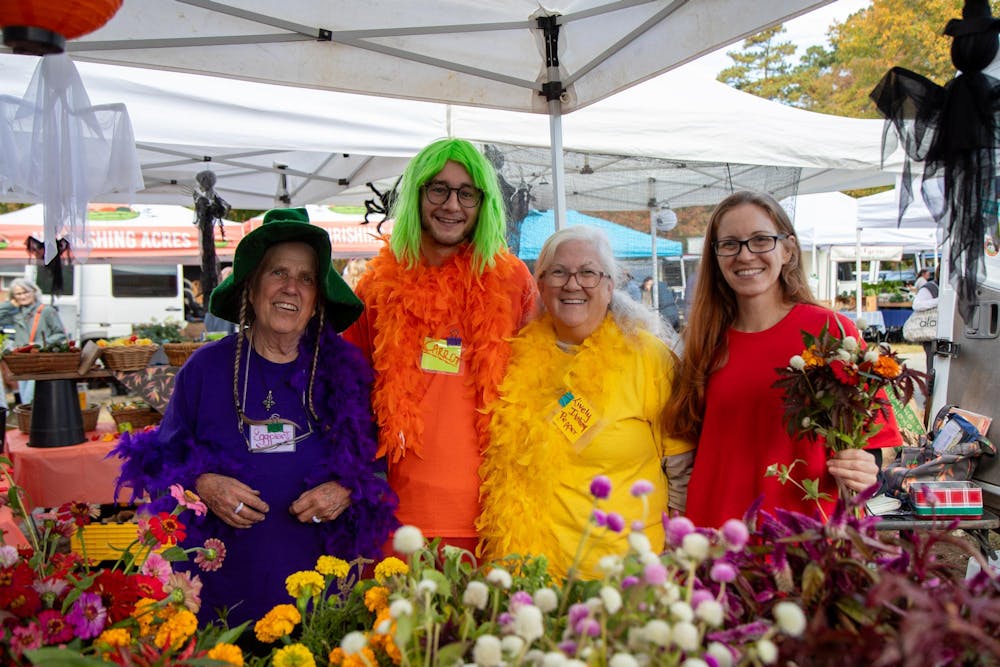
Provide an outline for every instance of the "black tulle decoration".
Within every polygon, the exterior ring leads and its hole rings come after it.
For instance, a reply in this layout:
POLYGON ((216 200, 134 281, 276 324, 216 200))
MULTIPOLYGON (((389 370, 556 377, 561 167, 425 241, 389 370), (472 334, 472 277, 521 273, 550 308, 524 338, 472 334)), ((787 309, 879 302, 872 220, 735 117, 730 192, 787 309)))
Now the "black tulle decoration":
MULTIPOLYGON (((69 241, 63 237, 56 240, 57 255, 48 263, 43 265, 49 273, 51 287, 50 292, 54 295, 62 295, 64 291, 64 280, 63 271, 64 265, 71 270, 72 262, 72 255, 69 241)), ((34 237, 29 235, 25 242, 28 254, 40 264, 44 263, 44 242, 34 237)))
POLYGON ((901 187, 899 216, 900 220, 913 198, 912 185, 912 161, 923 162, 921 195, 936 221, 945 229, 950 246, 951 281, 957 291, 959 312, 964 320, 969 321, 977 301, 977 286, 985 275, 983 260, 985 244, 998 239, 996 151, 1000 144, 1000 81, 982 72, 997 56, 1000 20, 991 18, 987 0, 966 1, 962 20, 952 19, 945 29, 945 34, 953 37, 951 58, 960 73, 943 87, 918 74, 895 66, 885 75, 870 95, 886 122, 883 138, 883 157, 888 157, 896 148, 895 135, 900 139, 906 156, 901 187))

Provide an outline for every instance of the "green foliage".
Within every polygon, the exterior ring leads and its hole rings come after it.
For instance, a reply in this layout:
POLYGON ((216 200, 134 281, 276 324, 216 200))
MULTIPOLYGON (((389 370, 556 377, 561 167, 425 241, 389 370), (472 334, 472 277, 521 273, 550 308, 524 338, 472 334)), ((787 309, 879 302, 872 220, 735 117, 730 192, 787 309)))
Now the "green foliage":
POLYGON ((769 99, 786 99, 790 66, 785 59, 795 53, 795 46, 789 41, 779 41, 779 36, 786 32, 783 26, 777 25, 748 38, 744 42, 742 51, 726 52, 736 64, 722 71, 717 78, 721 81, 738 89, 769 99))
POLYGON ((155 343, 178 343, 183 341, 182 330, 185 325, 178 321, 169 318, 159 323, 156 318, 152 318, 151 322, 133 325, 133 333, 140 338, 146 338, 150 339, 155 343))

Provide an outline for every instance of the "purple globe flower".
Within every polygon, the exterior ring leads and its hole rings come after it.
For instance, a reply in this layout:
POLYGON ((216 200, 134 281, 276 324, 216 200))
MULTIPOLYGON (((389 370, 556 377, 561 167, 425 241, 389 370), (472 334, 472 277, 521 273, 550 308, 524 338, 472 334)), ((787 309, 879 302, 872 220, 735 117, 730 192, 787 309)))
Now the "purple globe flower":
POLYGON ((578 648, 577 642, 570 640, 564 640, 558 644, 558 648, 567 656, 575 656, 578 648))
POLYGON ((736 577, 736 569, 729 563, 725 561, 716 561, 713 565, 710 571, 710 576, 712 580, 722 583, 728 583, 733 581, 736 577))
POLYGON ((512 612, 517 610, 521 606, 533 604, 533 599, 531 595, 525 591, 517 591, 511 597, 509 607, 512 612))
POLYGON ((607 476, 601 475, 593 477, 590 487, 590 493, 597 499, 607 499, 610 495, 612 487, 611 481, 607 476))
POLYGON ((638 584, 639 580, 637 576, 632 575, 628 575, 622 579, 621 584, 621 589, 626 590, 638 584))
POLYGON ((592 513, 591 520, 599 527, 605 527, 607 524, 608 517, 607 513, 599 509, 594 509, 592 513))
POLYGON ((607 516, 607 527, 615 533, 620 533, 624 530, 625 524, 625 520, 623 516, 615 512, 610 512, 607 516))
POLYGON ((695 531, 695 527, 692 521, 686 517, 676 517, 671 519, 664 515, 663 523, 667 541, 671 546, 678 547, 682 544, 684 537, 695 531))
POLYGON ((630 490, 631 495, 638 498, 649 494, 653 492, 654 488, 653 484, 649 480, 642 479, 635 482, 632 486, 630 490))
POLYGON ((735 519, 729 519, 722 525, 721 530, 722 535, 728 545, 729 551, 737 551, 743 548, 749 540, 749 531, 746 525, 742 521, 735 519))
POLYGON ((695 590, 691 595, 690 602, 692 609, 697 609, 700 604, 706 601, 714 599, 714 596, 708 591, 704 589, 695 590))
POLYGON ((576 603, 571 605, 568 612, 568 618, 570 625, 574 626, 581 620, 589 615, 590 611, 586 604, 580 603, 576 603))
POLYGON ((668 573, 666 567, 661 562, 658 561, 647 564, 643 571, 643 578, 646 583, 654 586, 661 585, 666 582, 668 573))

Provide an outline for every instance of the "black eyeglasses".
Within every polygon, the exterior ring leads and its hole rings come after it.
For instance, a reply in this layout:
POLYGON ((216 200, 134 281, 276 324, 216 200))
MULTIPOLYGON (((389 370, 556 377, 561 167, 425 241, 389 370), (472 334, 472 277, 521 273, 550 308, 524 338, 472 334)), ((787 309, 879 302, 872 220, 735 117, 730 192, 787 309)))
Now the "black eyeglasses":
POLYGON ((465 208, 474 208, 481 202, 483 195, 483 191, 477 188, 467 185, 455 188, 441 182, 431 182, 423 186, 423 191, 425 196, 430 203, 436 205, 441 205, 446 203, 450 197, 452 192, 457 193, 458 203, 465 208))
POLYGON ((544 272, 541 277, 542 282, 551 287, 556 288, 560 288, 566 285, 571 278, 575 277, 579 286, 583 288, 593 288, 597 286, 604 277, 609 277, 610 274, 589 269, 571 272, 561 268, 556 268, 544 272))
POLYGON ((777 234, 775 235, 757 235, 745 240, 728 239, 714 242, 713 245, 716 255, 723 257, 735 256, 739 254, 743 246, 746 246, 750 253, 757 254, 761 254, 773 251, 776 247, 777 241, 786 239, 790 236, 786 234, 777 234))

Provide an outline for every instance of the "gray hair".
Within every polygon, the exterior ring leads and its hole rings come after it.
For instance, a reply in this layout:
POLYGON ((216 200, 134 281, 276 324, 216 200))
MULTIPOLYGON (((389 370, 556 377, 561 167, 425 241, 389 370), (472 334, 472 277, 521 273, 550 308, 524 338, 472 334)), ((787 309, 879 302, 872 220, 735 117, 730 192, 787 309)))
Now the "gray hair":
MULTIPOLYGON (((552 265, 557 249, 567 241, 581 241, 589 244, 595 253, 602 270, 609 275, 613 289, 609 310, 619 328, 627 335, 631 335, 640 330, 645 330, 667 343, 671 348, 675 347, 679 338, 675 331, 655 311, 636 301, 623 289, 618 288, 625 285, 625 272, 616 260, 607 235, 600 228, 583 225, 574 225, 555 231, 544 243, 535 265, 534 276, 540 287, 541 276, 552 265)), ((544 303, 541 303, 540 312, 545 312, 544 303)))
POLYGON ((18 288, 34 293, 35 302, 41 302, 43 297, 41 290, 36 283, 25 278, 17 278, 12 281, 9 288, 11 297, 13 295, 13 291, 18 288))

